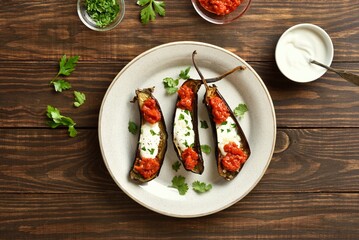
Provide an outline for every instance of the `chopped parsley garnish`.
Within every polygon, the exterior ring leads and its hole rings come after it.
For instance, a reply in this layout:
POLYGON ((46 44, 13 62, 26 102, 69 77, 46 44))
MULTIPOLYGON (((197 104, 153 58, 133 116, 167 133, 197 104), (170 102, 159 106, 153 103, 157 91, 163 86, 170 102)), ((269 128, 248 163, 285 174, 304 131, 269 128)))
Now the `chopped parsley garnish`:
POLYGON ((189 146, 187 140, 183 143, 184 145, 184 146, 188 148, 189 146))
POLYGON ((231 124, 232 129, 233 128, 236 128, 236 124, 231 124))
POLYGON ((180 195, 185 195, 189 188, 187 183, 185 181, 185 177, 184 177, 180 175, 178 176, 174 176, 172 180, 172 185, 169 187, 175 188, 177 189, 180 195))
POLYGON ((148 150, 144 147, 142 147, 141 150, 145 151, 148 150))
POLYGON ((190 132, 188 132, 184 135, 186 136, 190 136, 190 132))
POLYGON ((226 125, 227 123, 227 121, 225 121, 220 124, 222 125, 226 125))
POLYGON ((208 191, 212 189, 212 185, 211 184, 207 184, 203 182, 197 181, 196 181, 192 183, 192 189, 198 193, 203 193, 208 191))
POLYGON ((75 137, 77 134, 77 132, 75 128, 76 123, 69 117, 63 116, 58 109, 52 106, 48 105, 47 108, 47 114, 46 112, 47 117, 51 120, 48 123, 48 125, 52 128, 56 128, 59 126, 67 126, 68 128, 69 136, 71 137, 75 137))
POLYGON ((236 117, 242 118, 244 115, 248 110, 247 105, 245 104, 238 104, 238 105, 234 110, 233 112, 236 117))
POLYGON ((208 145, 201 145, 200 148, 201 146, 201 151, 207 154, 210 154, 211 150, 211 147, 208 145))
POLYGON ((184 120, 185 118, 183 114, 180 114, 179 116, 179 120, 184 120))
POLYGON ((172 94, 176 93, 178 89, 179 79, 175 79, 168 77, 164 78, 163 81, 164 87, 167 93, 168 94, 172 94))
POLYGON ((137 124, 131 121, 129 121, 128 125, 128 129, 130 133, 135 134, 136 134, 138 130, 138 126, 136 125, 137 124))
POLYGON ((146 24, 150 21, 151 21, 155 20, 156 16, 156 12, 159 16, 165 16, 165 4, 163 1, 151 0, 138 0, 136 4, 143 7, 140 13, 141 22, 144 24, 146 24))
POLYGON ((181 165, 182 164, 178 161, 176 161, 176 162, 172 164, 172 169, 177 172, 179 169, 181 165))
POLYGON ((153 148, 147 150, 152 154, 154 154, 155 149, 153 148))
POLYGON ((86 97, 84 93, 78 91, 74 91, 74 98, 75 96, 74 105, 75 107, 79 107, 86 101, 86 97))
POLYGON ((227 129, 227 133, 228 133, 232 130, 229 129, 227 129))
POLYGON ((151 129, 150 132, 152 136, 153 136, 157 135, 155 131, 151 129))
POLYGON ((208 127, 207 121, 203 120, 202 122, 202 120, 200 121, 201 127, 201 128, 205 129, 209 128, 208 127))
POLYGON ((183 111, 188 115, 190 115, 190 111, 186 109, 186 110, 183 111))
POLYGON ((120 7, 117 1, 113 0, 86 0, 85 2, 86 10, 89 16, 95 21, 96 25, 102 28, 105 27, 114 21, 119 12, 120 8, 120 7))
POLYGON ((184 80, 186 80, 190 78, 190 76, 188 74, 190 70, 191 67, 187 67, 185 70, 181 70, 180 74, 179 75, 180 78, 184 80))

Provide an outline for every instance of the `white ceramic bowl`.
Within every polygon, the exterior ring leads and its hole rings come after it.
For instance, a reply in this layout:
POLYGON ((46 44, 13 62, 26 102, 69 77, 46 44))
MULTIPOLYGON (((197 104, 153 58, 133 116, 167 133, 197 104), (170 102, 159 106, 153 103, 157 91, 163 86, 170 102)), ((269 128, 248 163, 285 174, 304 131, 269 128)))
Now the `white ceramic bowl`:
POLYGON ((327 70, 316 65, 310 63, 310 59, 313 59, 326 65, 330 66, 332 62, 334 54, 334 48, 330 36, 321 28, 312 24, 305 23, 293 26, 284 32, 278 41, 275 53, 275 57, 277 65, 281 72, 289 79, 296 82, 301 82, 301 83, 314 81, 322 76, 327 70))

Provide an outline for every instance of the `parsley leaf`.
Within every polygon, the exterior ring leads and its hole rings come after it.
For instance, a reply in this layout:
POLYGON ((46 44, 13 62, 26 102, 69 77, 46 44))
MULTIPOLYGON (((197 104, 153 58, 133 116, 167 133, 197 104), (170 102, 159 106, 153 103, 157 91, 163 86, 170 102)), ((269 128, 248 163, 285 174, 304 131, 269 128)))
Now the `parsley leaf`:
POLYGON ((190 70, 191 67, 187 67, 185 70, 181 70, 180 74, 179 75, 180 78, 184 80, 186 80, 190 78, 190 76, 188 74, 190 70))
POLYGON ((58 92, 62 92, 63 90, 67 90, 71 88, 71 84, 68 82, 62 79, 55 79, 52 83, 54 86, 55 91, 58 92))
POLYGON ((58 76, 61 75, 69 76, 75 69, 75 67, 79 58, 79 56, 76 56, 67 58, 66 53, 65 56, 64 54, 60 60, 59 66, 60 68, 58 74, 58 76))
POLYGON ((120 7, 117 1, 101 0, 86 0, 85 2, 86 10, 89 16, 95 21, 96 25, 100 27, 104 27, 108 25, 115 20, 115 19, 119 12, 120 8, 120 7))
POLYGON ((131 121, 129 121, 128 126, 128 128, 129 132, 135 135, 136 134, 138 130, 138 126, 136 125, 137 124, 131 121))
POLYGON ((185 181, 185 177, 184 177, 180 175, 178 176, 174 176, 172 180, 172 185, 169 187, 175 188, 177 189, 180 195, 185 195, 189 188, 187 183, 185 181))
POLYGON ((177 92, 178 89, 179 79, 175 79, 167 77, 163 79, 163 83, 167 93, 169 94, 173 94, 177 92))
POLYGON ((201 127, 201 128, 206 129, 208 129, 208 125, 206 121, 205 120, 201 121, 203 120, 200 121, 201 127))
POLYGON ((176 162, 172 164, 172 169, 177 172, 179 169, 181 165, 182 164, 178 161, 176 161, 176 162))
POLYGON ((208 145, 201 145, 200 148, 201 146, 201 151, 207 154, 210 154, 211 150, 211 147, 208 145))
POLYGON ((156 13, 161 16, 165 16, 165 4, 163 1, 151 0, 138 0, 137 3, 137 5, 144 7, 141 11, 140 14, 141 21, 143 24, 147 24, 150 20, 151 21, 155 20, 156 16, 156 13))
POLYGON ((76 91, 74 91, 75 100, 74 105, 75 107, 79 107, 86 101, 86 97, 84 93, 76 91))
POLYGON ((197 192, 198 193, 203 193, 208 191, 212 189, 212 185, 211 184, 207 184, 203 182, 196 181, 192 183, 192 186, 193 190, 197 192))
POLYGON ((239 104, 234 110, 233 112, 236 117, 242 118, 244 115, 248 110, 247 105, 245 104, 239 104))
POLYGON ((48 125, 52 128, 56 128, 61 125, 69 127, 68 128, 69 136, 71 137, 75 137, 77 134, 77 132, 75 128, 76 123, 69 117, 63 116, 61 115, 60 111, 56 108, 50 105, 48 105, 47 108, 47 114, 46 112, 47 117, 51 120, 48 123, 48 125))

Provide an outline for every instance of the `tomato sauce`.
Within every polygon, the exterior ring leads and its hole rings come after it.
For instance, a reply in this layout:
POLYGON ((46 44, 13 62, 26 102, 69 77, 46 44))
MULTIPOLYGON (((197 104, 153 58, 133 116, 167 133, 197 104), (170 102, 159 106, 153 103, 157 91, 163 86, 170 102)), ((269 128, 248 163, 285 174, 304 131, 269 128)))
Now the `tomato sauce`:
POLYGON ((138 165, 135 165, 134 168, 139 174, 141 174, 144 179, 148 179, 149 178, 156 174, 160 168, 160 164, 157 159, 158 158, 151 159, 153 158, 143 158, 139 161, 138 165))
POLYGON ((230 113, 225 103, 220 97, 214 96, 209 99, 209 103, 212 109, 212 113, 214 122, 218 124, 220 124, 224 122, 230 115, 230 113))
POLYGON ((230 142, 224 146, 224 149, 227 154, 222 158, 221 163, 224 169, 230 171, 238 171, 243 163, 246 161, 248 157, 246 153, 241 149, 238 147, 236 143, 232 142, 230 142))
POLYGON ((192 89, 186 85, 182 85, 178 91, 178 95, 180 99, 177 104, 177 108, 178 107, 184 110, 188 110, 190 111, 192 110, 192 106, 194 94, 192 89))
POLYGON ((147 98, 149 99, 145 100, 141 109, 144 119, 148 122, 152 124, 153 124, 161 120, 161 114, 158 108, 157 107, 156 101, 152 98, 147 98))
POLYGON ((208 11, 213 13, 217 15, 226 15, 232 12, 233 11, 241 4, 241 0, 199 0, 200 3, 202 7, 208 11))
POLYGON ((182 152, 181 156, 184 161, 185 168, 188 170, 193 170, 198 163, 198 154, 190 147, 189 147, 182 152))

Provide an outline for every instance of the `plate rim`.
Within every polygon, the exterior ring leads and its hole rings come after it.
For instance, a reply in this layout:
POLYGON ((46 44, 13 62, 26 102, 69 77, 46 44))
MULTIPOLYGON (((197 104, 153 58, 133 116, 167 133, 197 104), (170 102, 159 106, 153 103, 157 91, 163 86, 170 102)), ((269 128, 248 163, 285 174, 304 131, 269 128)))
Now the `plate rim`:
POLYGON ((229 207, 242 200, 246 196, 257 186, 259 182, 263 177, 273 157, 276 142, 277 130, 276 116, 273 101, 269 92, 261 77, 258 74, 247 62, 237 55, 226 49, 215 45, 203 42, 193 41, 176 41, 162 44, 149 49, 143 52, 134 58, 124 66, 114 78, 111 83, 108 87, 102 101, 100 108, 98 120, 98 137, 101 154, 102 158, 109 173, 111 177, 118 187, 129 197, 137 203, 146 208, 152 211, 166 216, 180 218, 193 218, 207 216, 221 211, 229 207), (128 192, 117 180, 112 172, 105 155, 102 143, 101 118, 102 120, 103 111, 106 100, 111 90, 118 79, 122 74, 136 62, 140 59, 151 53, 156 51, 162 48, 173 46, 174 45, 194 45, 203 46, 211 48, 224 52, 241 61, 246 65, 255 76, 264 90, 267 99, 271 108, 271 112, 273 123, 272 127, 273 133, 272 145, 268 159, 265 166, 252 186, 248 188, 242 196, 217 209, 198 214, 177 214, 171 213, 154 208, 149 205, 142 202, 128 193, 128 192))

